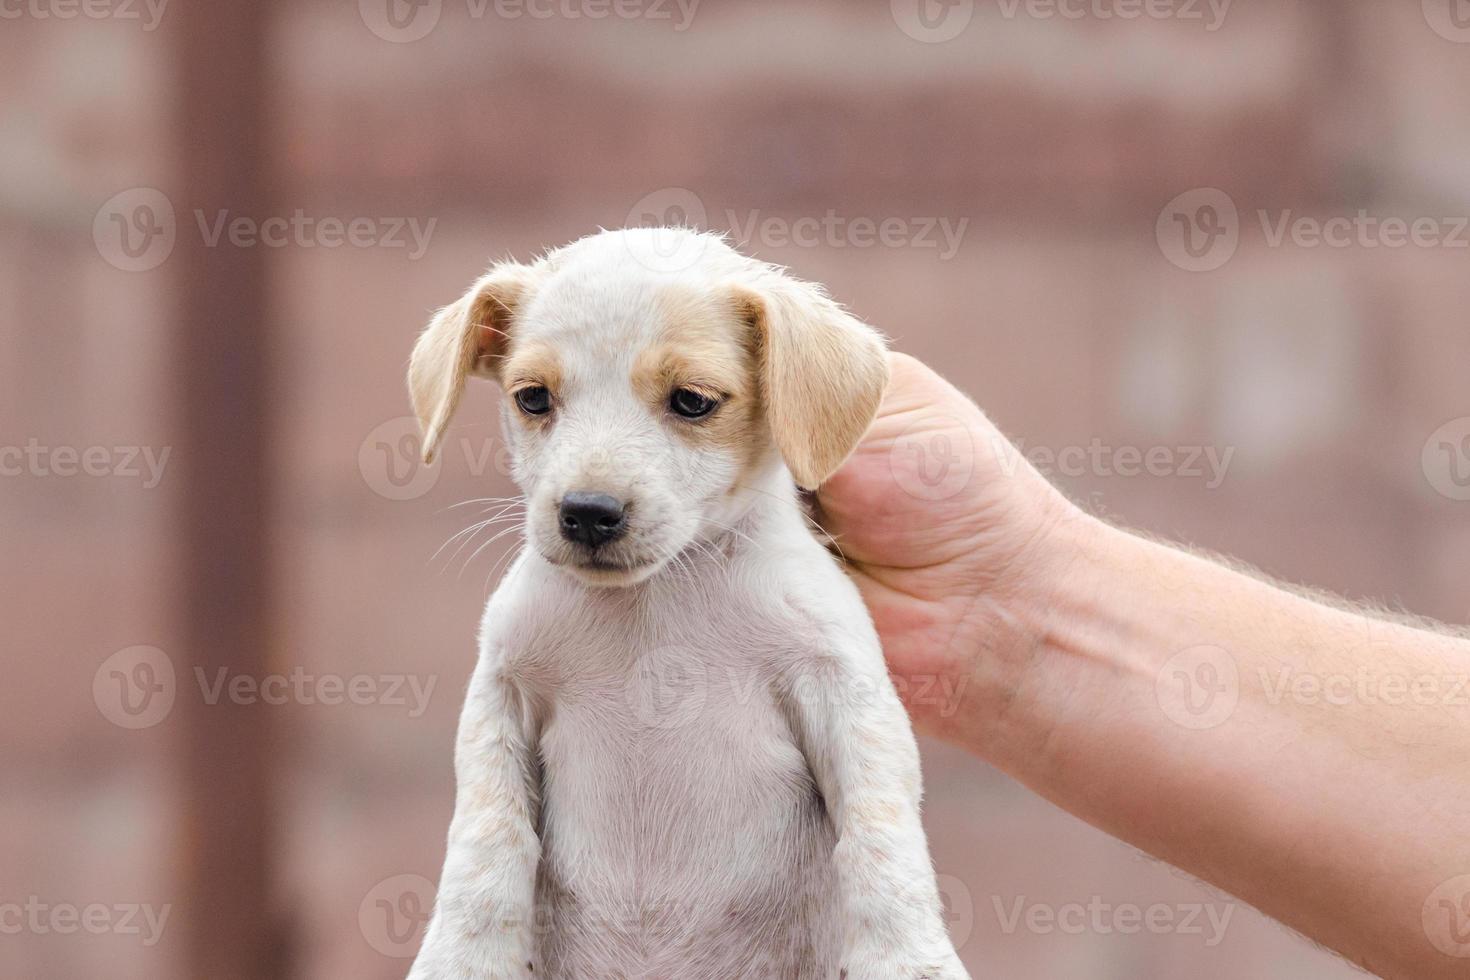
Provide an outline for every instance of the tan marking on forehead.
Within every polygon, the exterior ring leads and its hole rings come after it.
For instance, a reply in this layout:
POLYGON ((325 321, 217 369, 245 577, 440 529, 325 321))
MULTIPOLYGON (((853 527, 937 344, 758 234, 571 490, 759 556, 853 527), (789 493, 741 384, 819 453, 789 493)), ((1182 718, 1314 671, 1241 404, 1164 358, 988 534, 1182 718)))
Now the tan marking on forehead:
POLYGON ((630 380, 641 401, 661 416, 667 412, 669 396, 679 387, 689 387, 722 401, 718 411, 701 423, 670 420, 681 437, 699 446, 725 449, 736 454, 746 468, 754 463, 769 445, 756 373, 756 354, 750 329, 731 304, 713 296, 670 289, 660 295, 657 306, 660 323, 652 343, 635 355, 630 380))
POLYGON ((712 298, 688 291, 669 289, 660 294, 656 306, 659 322, 651 343, 635 357, 633 375, 634 387, 647 397, 665 397, 675 386, 688 385, 722 395, 745 396, 754 388, 754 359, 743 324, 712 298))
POLYGON ((531 385, 543 385, 555 393, 560 390, 563 379, 561 357, 554 346, 541 340, 531 339, 516 344, 506 358, 501 375, 505 389, 511 391, 531 385))

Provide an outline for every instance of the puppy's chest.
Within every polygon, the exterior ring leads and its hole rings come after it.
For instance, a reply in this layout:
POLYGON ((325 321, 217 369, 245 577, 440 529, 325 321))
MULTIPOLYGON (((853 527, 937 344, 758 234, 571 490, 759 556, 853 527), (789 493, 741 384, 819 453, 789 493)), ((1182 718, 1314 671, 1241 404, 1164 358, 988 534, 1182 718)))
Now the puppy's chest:
POLYGON ((546 719, 591 712, 611 727, 651 736, 652 732, 681 727, 696 714, 710 722, 772 708, 772 690, 810 644, 799 623, 784 614, 780 605, 757 597, 728 594, 717 603, 682 600, 678 591, 654 598, 633 598, 612 591, 548 595, 510 628, 505 660, 509 675, 546 719))
POLYGON ((656 864, 667 872, 683 863, 688 871, 727 864, 714 853, 726 842, 760 840, 772 846, 793 845, 820 808, 807 764, 795 740, 785 698, 787 673, 805 645, 800 626, 753 598, 737 597, 694 615, 676 602, 633 604, 621 596, 594 596, 584 603, 567 603, 524 630, 506 665, 534 708, 542 770, 544 818, 549 858, 571 846, 610 875, 656 864), (601 854, 598 842, 611 843, 613 850, 601 854))

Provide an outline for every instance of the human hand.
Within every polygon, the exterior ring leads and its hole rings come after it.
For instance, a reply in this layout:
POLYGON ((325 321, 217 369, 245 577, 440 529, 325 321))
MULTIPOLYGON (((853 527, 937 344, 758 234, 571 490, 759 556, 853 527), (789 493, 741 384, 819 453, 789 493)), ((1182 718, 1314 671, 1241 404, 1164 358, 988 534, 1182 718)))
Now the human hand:
POLYGON ((890 354, 891 381, 877 417, 854 454, 816 494, 817 520, 834 536, 875 621, 895 683, 919 730, 977 748, 987 743, 986 732, 1014 696, 1043 633, 1051 595, 1092 520, 1048 483, 968 398, 917 359, 898 353, 890 354))
POLYGON ((1023 459, 969 400, 913 358, 892 354, 892 381, 877 418, 854 455, 818 493, 819 519, 836 537, 877 625, 891 673, 918 729, 960 744, 1090 824, 1215 885, 1374 973, 1387 977, 1463 977, 1467 944, 1461 915, 1470 886, 1470 789, 1462 761, 1470 755, 1470 731, 1449 692, 1463 688, 1470 652, 1465 632, 1393 621, 1310 599, 1215 561, 1108 526, 1072 505, 1023 459))

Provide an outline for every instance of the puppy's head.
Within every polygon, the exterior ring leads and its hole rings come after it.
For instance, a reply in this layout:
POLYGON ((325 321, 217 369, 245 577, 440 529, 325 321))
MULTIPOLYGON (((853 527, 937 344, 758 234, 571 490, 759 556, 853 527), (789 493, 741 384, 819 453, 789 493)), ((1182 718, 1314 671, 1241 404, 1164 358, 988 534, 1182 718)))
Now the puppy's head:
POLYGON ((872 420, 887 382, 886 355, 879 335, 843 311, 817 287, 788 277, 778 268, 742 256, 715 237, 682 230, 629 230, 595 234, 530 264, 498 263, 460 299, 436 314, 412 353, 409 387, 424 433, 425 459, 432 460, 469 377, 498 379, 506 395, 501 411, 515 479, 526 494, 528 543, 550 561, 590 584, 613 586, 642 581, 687 548, 726 532, 757 493, 768 492, 783 463, 800 487, 815 488, 842 463, 872 420), (658 270, 638 258, 673 239, 686 239, 680 252, 699 257, 680 271, 658 270))

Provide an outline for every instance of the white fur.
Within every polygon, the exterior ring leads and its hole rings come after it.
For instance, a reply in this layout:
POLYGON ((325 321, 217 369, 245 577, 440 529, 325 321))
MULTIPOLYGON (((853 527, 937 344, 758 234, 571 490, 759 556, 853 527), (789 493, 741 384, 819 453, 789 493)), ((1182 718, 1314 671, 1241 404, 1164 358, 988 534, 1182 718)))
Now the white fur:
POLYGON ((651 339, 653 295, 671 281, 718 286, 747 261, 716 239, 699 237, 701 255, 687 268, 664 271, 638 259, 646 231, 596 235, 547 257, 536 296, 516 314, 513 328, 553 341, 569 375, 555 425, 533 433, 506 409, 506 428, 528 509, 527 545, 489 601, 456 748, 457 798, 435 913, 410 978, 756 980, 951 980, 967 976, 947 936, 919 813, 921 786, 915 739, 888 676, 874 629, 854 585, 805 525, 791 475, 774 449, 744 476, 732 453, 689 446, 639 402, 626 381, 631 360, 651 339), (595 471, 598 485, 635 501, 627 553, 654 556, 653 564, 614 580, 580 573, 555 542, 554 504, 567 490, 586 488, 595 471))

